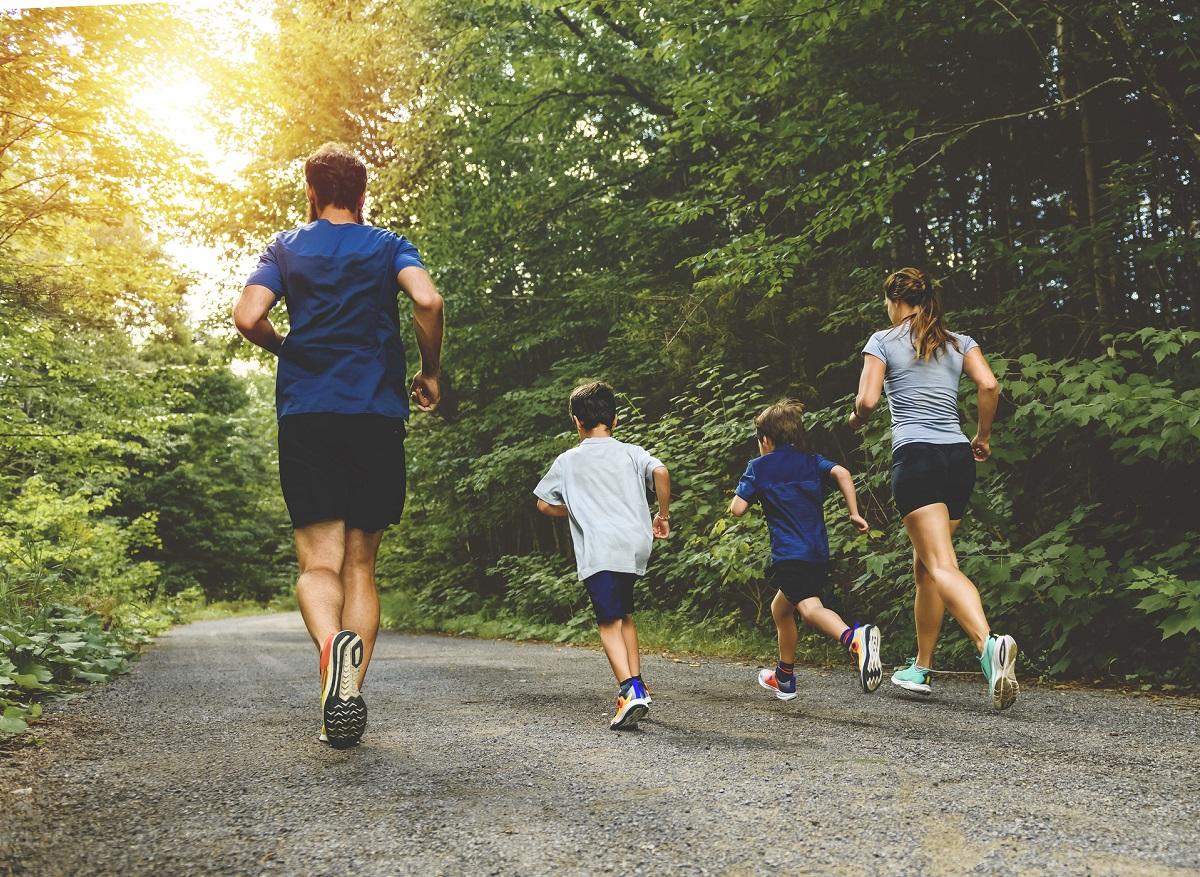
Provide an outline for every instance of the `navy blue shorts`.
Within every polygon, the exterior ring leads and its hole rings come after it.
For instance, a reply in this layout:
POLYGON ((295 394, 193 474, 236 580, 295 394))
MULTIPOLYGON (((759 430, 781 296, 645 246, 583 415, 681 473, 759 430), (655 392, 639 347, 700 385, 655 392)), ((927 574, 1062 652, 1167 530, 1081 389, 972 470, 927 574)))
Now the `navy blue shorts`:
POLYGON ((634 601, 633 594, 634 586, 639 577, 632 573, 601 571, 586 578, 584 584, 590 596, 598 623, 602 624, 618 620, 634 612, 634 601))
POLYGON ((894 501, 902 518, 918 508, 941 503, 947 506, 950 521, 959 520, 963 517, 973 489, 976 475, 976 466, 970 444, 965 442, 946 444, 912 442, 901 446, 894 451, 891 474, 894 501))
POLYGON ((782 592, 789 602, 796 605, 808 598, 816 597, 828 601, 829 580, 828 565, 824 563, 817 563, 798 560, 781 560, 768 567, 767 576, 768 583, 782 592))

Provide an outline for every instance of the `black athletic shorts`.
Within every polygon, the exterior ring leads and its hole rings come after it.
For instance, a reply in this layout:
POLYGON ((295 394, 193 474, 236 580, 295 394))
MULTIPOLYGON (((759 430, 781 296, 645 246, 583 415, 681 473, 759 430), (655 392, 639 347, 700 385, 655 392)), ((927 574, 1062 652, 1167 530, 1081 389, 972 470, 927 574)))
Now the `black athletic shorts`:
POLYGON ((817 597, 824 601, 828 599, 829 580, 828 565, 824 563, 816 563, 798 560, 782 560, 769 565, 767 572, 768 584, 780 590, 791 603, 798 604, 808 598, 817 597))
POLYGON ((405 456, 405 424, 402 419, 375 415, 317 413, 287 415, 279 420, 278 429, 280 483, 293 527, 300 528, 320 521, 343 520, 347 527, 375 532, 399 521, 404 507, 406 487, 405 456))
POLYGON ((960 520, 965 512, 975 481, 976 469, 970 444, 965 442, 949 444, 912 442, 901 446, 894 451, 891 474, 894 501, 902 518, 914 510, 928 505, 941 503, 947 505, 950 520, 960 520))

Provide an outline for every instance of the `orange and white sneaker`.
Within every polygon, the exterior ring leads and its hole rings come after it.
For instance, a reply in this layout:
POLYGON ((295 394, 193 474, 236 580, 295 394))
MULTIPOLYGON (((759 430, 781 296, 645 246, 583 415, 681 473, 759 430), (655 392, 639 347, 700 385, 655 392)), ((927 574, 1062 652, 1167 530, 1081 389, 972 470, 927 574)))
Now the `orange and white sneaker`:
POLYGON ((869 624, 854 627, 849 648, 856 658, 859 674, 860 685, 865 693, 871 693, 877 689, 882 679, 882 667, 880 659, 880 631, 876 626, 869 624))
POLYGON ((367 708, 358 685, 359 671, 363 663, 364 645, 360 637, 352 631, 344 630, 331 635, 322 649, 320 662, 322 681, 322 738, 335 748, 347 748, 359 742, 366 728, 367 708))
POLYGON ((635 679, 631 683, 627 689, 618 695, 616 702, 616 711, 610 723, 610 730, 625 730, 636 729, 641 719, 649 712, 649 700, 644 685, 635 679))
POLYGON ((781 683, 774 669, 763 668, 758 674, 758 682, 761 687, 772 692, 776 698, 786 701, 793 699, 797 696, 795 676, 792 677, 790 683, 781 683))

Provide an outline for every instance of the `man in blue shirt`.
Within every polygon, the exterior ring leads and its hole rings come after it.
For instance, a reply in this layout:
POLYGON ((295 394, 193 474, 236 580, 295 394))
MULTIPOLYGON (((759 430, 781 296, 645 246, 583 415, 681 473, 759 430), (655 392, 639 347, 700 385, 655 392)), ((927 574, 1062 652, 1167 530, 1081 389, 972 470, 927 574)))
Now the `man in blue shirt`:
POLYGON ((411 401, 421 411, 433 411, 440 399, 440 355, 443 333, 443 304, 414 246, 404 237, 362 223, 367 170, 355 155, 328 143, 305 161, 309 223, 276 236, 248 279, 234 313, 236 327, 248 340, 279 356, 276 387, 281 487, 294 529, 300 569, 296 595, 308 630, 320 652, 322 739, 339 748, 356 744, 366 728, 366 708, 360 689, 377 633, 380 613, 373 568, 384 529, 400 520, 405 498, 404 436, 411 401), (421 368, 408 387, 398 299, 401 290, 411 299, 421 368), (287 308, 291 330, 282 337, 268 319, 271 308, 282 298, 287 308))

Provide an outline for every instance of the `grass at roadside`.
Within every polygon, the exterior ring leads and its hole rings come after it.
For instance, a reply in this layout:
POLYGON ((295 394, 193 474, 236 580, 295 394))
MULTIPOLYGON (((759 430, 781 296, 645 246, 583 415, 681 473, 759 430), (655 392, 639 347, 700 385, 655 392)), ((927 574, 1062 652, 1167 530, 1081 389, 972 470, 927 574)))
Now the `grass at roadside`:
MULTIPOLYGON (((491 603, 471 612, 438 614, 409 592, 397 589, 381 593, 382 623, 384 628, 413 632, 440 633, 481 638, 557 642, 599 647, 599 638, 590 609, 575 616, 565 623, 549 623, 523 618, 491 603)), ((644 653, 663 653, 754 660, 772 665, 777 658, 774 626, 769 619, 757 628, 723 617, 693 618, 680 613, 649 610, 635 614, 641 648, 644 653)), ((841 647, 821 637, 802 630, 798 648, 798 660, 804 663, 827 666, 845 662, 845 654, 841 647)))
POLYGON ((129 661, 158 635, 175 624, 296 609, 294 597, 280 597, 265 604, 247 600, 205 603, 198 591, 147 603, 123 603, 93 611, 69 605, 48 605, 35 612, 0 620, 0 741, 24 735, 32 722, 41 717, 44 701, 68 695, 84 686, 105 682, 129 669, 129 661))

